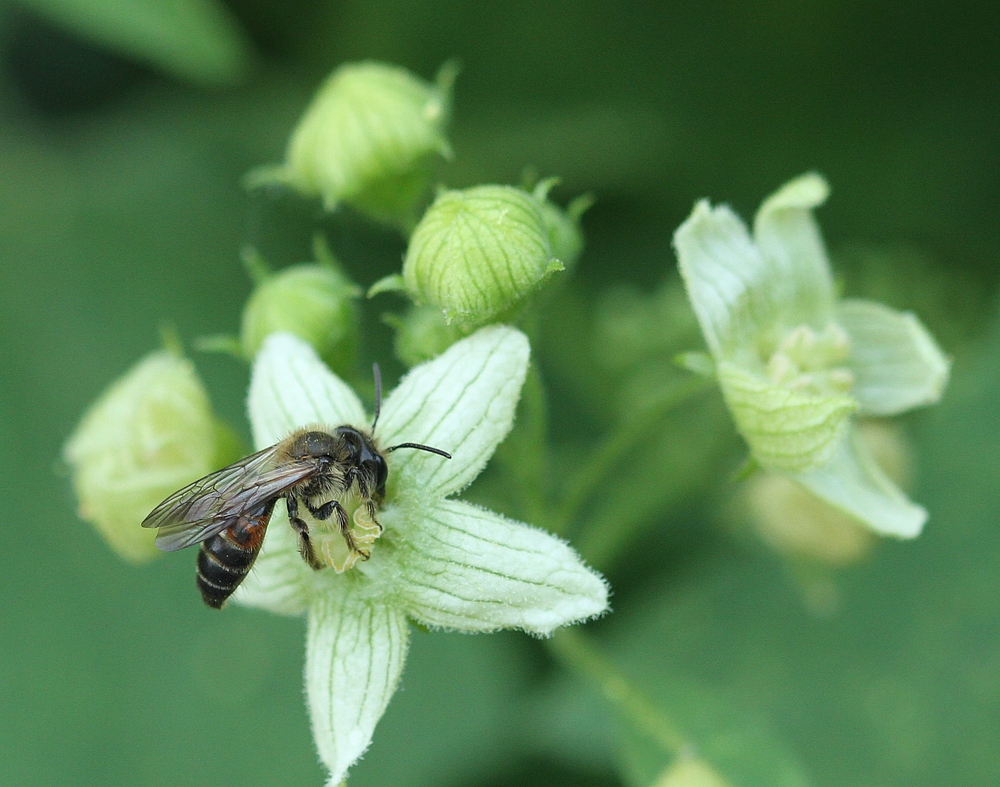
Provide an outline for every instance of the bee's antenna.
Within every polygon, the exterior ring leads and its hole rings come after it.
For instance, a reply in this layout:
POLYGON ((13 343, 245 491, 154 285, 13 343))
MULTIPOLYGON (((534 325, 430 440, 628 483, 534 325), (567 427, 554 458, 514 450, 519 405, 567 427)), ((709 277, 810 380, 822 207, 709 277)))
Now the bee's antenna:
MULTIPOLYGON (((381 376, 379 366, 376 361, 373 365, 373 369, 375 385, 375 394, 374 415, 371 430, 373 434, 379 417, 381 404, 381 376)), ((406 442, 384 449, 384 453, 389 453, 401 448, 411 448, 430 452, 448 459, 452 458, 451 454, 440 449, 421 444, 406 442)))
POLYGON ((374 415, 371 430, 373 434, 380 414, 381 400, 381 378, 380 369, 377 362, 373 364, 373 370, 375 386, 375 392, 374 415))
POLYGON ((401 448, 410 448, 422 450, 433 453, 448 459, 452 458, 451 454, 441 449, 421 444, 407 442, 383 449, 386 454, 401 448))

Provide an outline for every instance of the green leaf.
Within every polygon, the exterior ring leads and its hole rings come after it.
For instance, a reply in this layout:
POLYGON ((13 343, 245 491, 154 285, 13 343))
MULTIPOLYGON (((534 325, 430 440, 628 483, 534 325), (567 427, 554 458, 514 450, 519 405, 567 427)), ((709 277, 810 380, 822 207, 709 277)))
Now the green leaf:
POLYGON ((206 86, 222 86, 238 82, 248 68, 251 54, 249 41, 235 19, 222 3, 211 0, 19 0, 22 4, 82 37, 145 62, 182 79, 206 86))
POLYGON ((921 507, 911 502, 883 472, 862 442, 850 431, 844 438, 829 462, 822 467, 807 473, 792 476, 820 498, 864 523, 880 534, 912 539, 919 534, 927 518, 927 512, 921 507))
POLYGON ((814 173, 808 173, 788 182, 764 201, 755 218, 754 235, 757 246, 770 272, 770 285, 785 325, 807 324, 820 328, 830 319, 834 300, 834 289, 826 251, 812 209, 824 203, 830 189, 822 177, 814 173))
POLYGON ((726 401, 740 432, 747 441, 754 456, 763 466, 782 471, 802 472, 819 468, 830 459, 847 430, 850 417, 857 408, 857 402, 850 397, 841 395, 811 395, 772 383, 749 373, 730 363, 720 363, 717 373, 726 401))
POLYGON ((875 302, 860 300, 847 300, 837 306, 836 320, 847 333, 851 342, 851 354, 847 364, 857 380, 851 392, 861 404, 860 414, 880 416, 894 415, 916 407, 938 402, 949 377, 950 363, 928 331, 913 314, 899 312, 875 302))

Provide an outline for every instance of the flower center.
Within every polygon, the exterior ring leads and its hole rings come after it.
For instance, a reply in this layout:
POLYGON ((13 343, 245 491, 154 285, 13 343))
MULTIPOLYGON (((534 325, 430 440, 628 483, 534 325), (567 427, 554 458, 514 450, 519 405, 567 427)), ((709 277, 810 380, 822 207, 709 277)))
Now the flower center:
POLYGON ((331 516, 328 520, 319 521, 314 518, 310 522, 310 534, 316 556, 326 565, 332 568, 339 574, 351 569, 359 559, 371 554, 371 549, 382 532, 382 527, 371 517, 366 501, 352 491, 339 500, 348 515, 349 526, 348 531, 354 544, 354 551, 349 546, 347 540, 340 530, 336 516, 331 516))
POLYGON ((837 323, 831 322, 819 332, 806 325, 800 325, 788 332, 780 342, 767 363, 767 373, 772 382, 797 391, 820 395, 843 394, 849 392, 855 381, 854 374, 844 365, 849 357, 851 348, 848 335, 837 323))

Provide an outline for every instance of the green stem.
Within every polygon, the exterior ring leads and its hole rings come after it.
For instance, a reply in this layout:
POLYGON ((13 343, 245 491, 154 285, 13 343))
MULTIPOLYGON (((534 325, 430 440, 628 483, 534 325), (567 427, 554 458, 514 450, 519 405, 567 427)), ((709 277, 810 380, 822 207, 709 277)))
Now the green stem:
POLYGON ((177 328, 176 324, 171 321, 165 320, 160 323, 159 329, 161 341, 164 349, 176 358, 182 359, 186 357, 184 350, 183 341, 177 328))
POLYGON ((552 520, 551 530, 560 534, 565 533, 579 516, 584 505, 602 482, 640 441, 672 410, 709 385, 709 381, 702 377, 692 377, 670 389, 662 398, 625 422, 591 454, 589 460, 575 476, 552 520))
POLYGON ((678 754, 689 742, 675 724, 663 715, 660 710, 615 667, 592 643, 587 635, 575 629, 564 628, 558 630, 551 638, 545 641, 549 649, 563 664, 595 685, 604 698, 624 716, 632 722, 637 729, 659 745, 667 754, 678 754))
POLYGON ((268 280, 273 274, 272 270, 267 262, 254 246, 250 245, 245 245, 240 252, 241 260, 248 275, 254 285, 257 286, 268 280))
POLYGON ((543 382, 536 366, 532 365, 528 370, 522 394, 520 413, 514 432, 502 447, 497 457, 503 463, 505 471, 514 483, 523 505, 523 513, 527 520, 544 527, 550 517, 551 506, 547 497, 548 488, 547 473, 549 465, 547 435, 548 426, 547 405, 543 382))

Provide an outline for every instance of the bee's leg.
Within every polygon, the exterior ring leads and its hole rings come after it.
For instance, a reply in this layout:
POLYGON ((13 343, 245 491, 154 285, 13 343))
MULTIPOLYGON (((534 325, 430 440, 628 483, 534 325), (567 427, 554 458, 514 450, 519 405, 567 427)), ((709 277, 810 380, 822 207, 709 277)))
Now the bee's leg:
POLYGON ((347 548, 361 555, 361 560, 367 560, 372 554, 367 549, 359 549, 354 542, 354 535, 351 531, 350 521, 344 508, 336 499, 313 509, 308 500, 303 500, 312 515, 321 521, 325 521, 335 514, 337 518, 337 525, 347 544, 347 548))
POLYGON ((302 558, 315 570, 319 570, 325 566, 318 560, 313 549, 308 527, 299 515, 298 500, 295 495, 289 494, 286 498, 286 507, 288 512, 290 524, 299 537, 299 548, 302 558))
POLYGON ((384 530, 383 526, 376 519, 377 508, 373 500, 369 499, 366 502, 366 507, 370 518, 379 529, 379 536, 384 530))

